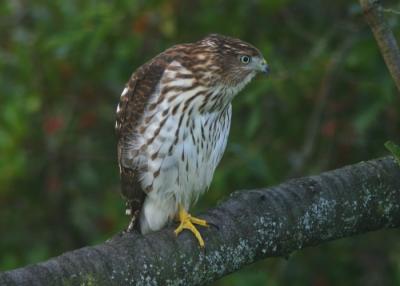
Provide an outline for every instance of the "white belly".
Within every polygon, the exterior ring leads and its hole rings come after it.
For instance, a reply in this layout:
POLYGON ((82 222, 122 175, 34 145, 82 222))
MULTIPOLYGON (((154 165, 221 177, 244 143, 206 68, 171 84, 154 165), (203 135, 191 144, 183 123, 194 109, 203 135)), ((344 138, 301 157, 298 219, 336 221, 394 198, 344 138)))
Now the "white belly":
MULTIPOLYGON (((144 205, 141 218, 141 228, 144 233, 162 228, 166 222, 175 216, 179 203, 188 211, 191 204, 197 200, 199 196, 209 188, 214 172, 225 150, 230 127, 231 113, 231 105, 229 104, 222 115, 220 112, 200 114, 193 112, 190 117, 185 116, 179 124, 180 116, 169 116, 159 133, 158 139, 149 144, 140 159, 146 171, 142 173, 142 187, 149 190, 144 205), (180 126, 178 136, 175 130, 180 126), (151 156, 157 153, 157 159, 151 156)), ((143 141, 154 135, 154 128, 149 128, 149 132, 144 134, 143 141)))

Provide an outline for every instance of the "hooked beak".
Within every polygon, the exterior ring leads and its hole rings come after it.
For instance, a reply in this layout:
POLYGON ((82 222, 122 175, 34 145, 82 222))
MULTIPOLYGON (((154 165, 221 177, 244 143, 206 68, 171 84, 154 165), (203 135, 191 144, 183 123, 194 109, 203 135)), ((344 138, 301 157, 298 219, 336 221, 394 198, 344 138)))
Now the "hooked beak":
POLYGON ((260 70, 263 74, 268 75, 270 71, 270 68, 265 59, 263 59, 260 66, 260 70))

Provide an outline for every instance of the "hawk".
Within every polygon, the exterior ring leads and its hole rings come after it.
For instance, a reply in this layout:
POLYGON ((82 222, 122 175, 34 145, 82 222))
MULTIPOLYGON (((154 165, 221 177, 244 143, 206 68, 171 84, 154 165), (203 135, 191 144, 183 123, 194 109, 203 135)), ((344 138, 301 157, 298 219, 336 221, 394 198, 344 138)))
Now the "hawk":
POLYGON ((196 237, 200 246, 204 248, 204 242, 199 232, 194 225, 208 226, 207 221, 191 216, 188 212, 190 206, 209 188, 215 170, 220 161, 226 147, 230 127, 232 111, 231 102, 237 93, 243 89, 253 78, 259 72, 267 74, 269 70, 267 63, 259 50, 250 44, 235 38, 216 34, 212 34, 197 42, 177 45, 166 50, 140 67, 133 73, 121 95, 116 112, 116 128, 118 139, 118 158, 121 180, 121 192, 127 203, 127 211, 132 217, 128 230, 137 229, 143 234, 159 230, 170 221, 176 218, 181 222, 175 231, 177 236, 184 229, 190 230, 196 237))

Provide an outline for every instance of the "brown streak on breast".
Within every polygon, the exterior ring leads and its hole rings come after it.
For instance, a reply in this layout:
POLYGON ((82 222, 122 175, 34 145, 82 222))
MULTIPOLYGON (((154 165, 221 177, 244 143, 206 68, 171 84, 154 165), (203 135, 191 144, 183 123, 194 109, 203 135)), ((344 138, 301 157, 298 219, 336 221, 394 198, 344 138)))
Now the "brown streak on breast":
POLYGON ((155 153, 151 155, 151 160, 155 161, 154 160, 158 157, 159 152, 158 151, 156 152, 155 153))
POLYGON ((155 110, 157 106, 157 103, 153 103, 149 105, 148 110, 151 111, 155 110))
POLYGON ((162 113, 162 117, 163 115, 164 117, 168 114, 169 110, 169 108, 165 109, 162 113))
POLYGON ((187 73, 178 73, 180 72, 176 73, 176 79, 192 79, 193 77, 194 76, 190 73, 191 74, 187 73))
POLYGON ((168 103, 172 102, 174 100, 178 97, 178 94, 176 94, 168 98, 168 103))
POLYGON ((163 87, 163 89, 161 91, 162 94, 165 94, 170 92, 173 91, 177 93, 182 93, 190 90, 194 87, 190 86, 181 86, 170 85, 163 87))
POLYGON ((152 137, 152 138, 149 139, 147 143, 149 145, 153 143, 155 139, 159 134, 162 128, 166 122, 168 118, 166 118, 168 117, 164 118, 161 122, 159 126, 155 131, 152 137))
POLYGON ((176 145, 178 143, 179 137, 179 133, 181 125, 183 120, 184 114, 182 114, 179 120, 178 126, 175 132, 175 139, 173 145, 176 145))
POLYGON ((185 113, 190 104, 194 99, 202 94, 204 94, 204 91, 198 91, 198 92, 185 101, 184 104, 183 113, 185 113))
POLYGON ((179 107, 181 103, 177 103, 179 104, 176 104, 172 110, 172 115, 175 115, 176 114, 179 107))

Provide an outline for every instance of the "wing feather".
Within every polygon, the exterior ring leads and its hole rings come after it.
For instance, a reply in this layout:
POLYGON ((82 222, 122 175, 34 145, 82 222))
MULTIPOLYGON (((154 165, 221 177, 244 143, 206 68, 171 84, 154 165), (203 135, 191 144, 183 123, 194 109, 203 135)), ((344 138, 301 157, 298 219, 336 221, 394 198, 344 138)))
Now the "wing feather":
POLYGON ((134 134, 140 123, 144 112, 151 96, 155 91, 157 86, 168 63, 168 58, 162 54, 142 66, 132 75, 125 88, 121 96, 117 110, 116 125, 116 131, 118 139, 118 161, 120 170, 121 182, 121 192, 127 203, 127 210, 132 216, 131 224, 129 228, 137 227, 138 218, 146 195, 141 186, 139 179, 140 171, 132 159, 127 156, 135 142, 134 134))

